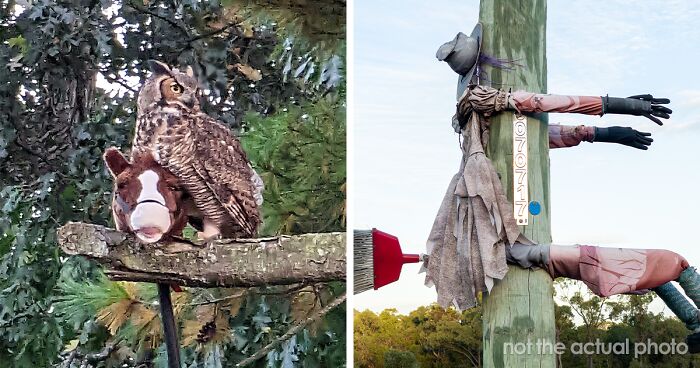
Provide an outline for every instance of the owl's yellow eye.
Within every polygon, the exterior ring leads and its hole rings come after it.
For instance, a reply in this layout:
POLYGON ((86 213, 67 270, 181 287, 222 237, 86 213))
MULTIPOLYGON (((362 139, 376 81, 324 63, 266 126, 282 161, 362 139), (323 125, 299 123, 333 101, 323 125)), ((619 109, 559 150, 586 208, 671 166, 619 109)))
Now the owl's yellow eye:
POLYGON ((184 90, 182 86, 176 83, 174 83, 170 85, 170 90, 174 93, 179 94, 183 92, 184 90))

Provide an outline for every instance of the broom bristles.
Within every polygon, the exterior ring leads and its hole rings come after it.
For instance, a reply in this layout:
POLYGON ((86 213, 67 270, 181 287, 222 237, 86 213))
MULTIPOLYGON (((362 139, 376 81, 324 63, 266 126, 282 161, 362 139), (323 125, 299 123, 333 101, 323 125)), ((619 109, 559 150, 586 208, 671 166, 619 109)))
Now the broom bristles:
POLYGON ((374 288, 373 248, 373 243, 372 230, 354 230, 354 251, 353 255, 354 263, 354 295, 374 288))

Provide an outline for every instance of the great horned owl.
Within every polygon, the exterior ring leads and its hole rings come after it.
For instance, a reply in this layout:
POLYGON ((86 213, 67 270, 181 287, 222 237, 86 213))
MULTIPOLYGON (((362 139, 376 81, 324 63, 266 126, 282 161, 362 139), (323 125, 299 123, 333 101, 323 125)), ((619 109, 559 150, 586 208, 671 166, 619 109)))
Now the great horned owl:
POLYGON ((149 61, 152 74, 145 82, 138 95, 136 129, 132 149, 149 149, 159 163, 178 177, 193 199, 194 204, 190 216, 202 222, 200 238, 208 240, 220 235, 229 238, 252 237, 256 235, 260 220, 259 207, 262 203, 263 181, 252 168, 239 141, 229 129, 200 110, 199 101, 199 87, 190 66, 184 72, 157 61, 149 61))

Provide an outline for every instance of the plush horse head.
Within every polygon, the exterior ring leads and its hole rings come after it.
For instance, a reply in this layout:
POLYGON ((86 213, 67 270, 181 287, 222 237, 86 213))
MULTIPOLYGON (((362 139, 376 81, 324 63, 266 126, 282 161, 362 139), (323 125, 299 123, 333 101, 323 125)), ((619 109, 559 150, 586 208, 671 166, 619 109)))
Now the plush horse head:
POLYGON ((135 234, 140 241, 147 243, 153 243, 167 238, 171 236, 181 236, 188 219, 185 204, 188 195, 180 186, 178 178, 157 163, 150 152, 140 151, 131 153, 131 161, 127 160, 117 148, 111 147, 105 151, 104 160, 114 179, 114 188, 112 206, 113 216, 118 230, 135 234))

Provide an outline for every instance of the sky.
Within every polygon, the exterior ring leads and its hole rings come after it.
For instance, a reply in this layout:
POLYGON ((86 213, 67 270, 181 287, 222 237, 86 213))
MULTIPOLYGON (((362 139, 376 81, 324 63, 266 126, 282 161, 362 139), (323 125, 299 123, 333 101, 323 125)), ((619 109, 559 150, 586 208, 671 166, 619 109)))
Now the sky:
MULTIPOLYGON (((692 265, 700 266, 700 192, 700 74, 696 65, 700 57, 700 31, 695 20, 700 19, 700 7, 690 1, 651 1, 630 3, 623 1, 548 1, 547 18, 548 93, 623 97, 642 93, 671 98, 672 118, 660 127, 643 117, 616 115, 596 116, 550 114, 550 122, 573 125, 626 126, 652 133, 654 141, 648 152, 612 144, 583 142, 579 147, 550 151, 552 227, 554 244, 583 244, 632 248, 665 248, 685 256, 692 265)), ((355 229, 379 229, 399 237, 405 253, 424 253, 426 240, 447 185, 459 166, 461 156, 457 136, 450 126, 455 107, 456 74, 445 64, 434 59, 437 48, 460 31, 469 34, 478 19, 479 1, 355 1, 354 9, 354 117, 352 194, 355 229)), ((418 274, 419 265, 405 265, 400 280, 377 291, 368 291, 354 297, 354 309, 379 311, 394 307, 402 314, 436 301, 435 289, 424 287, 424 274, 418 274)))

